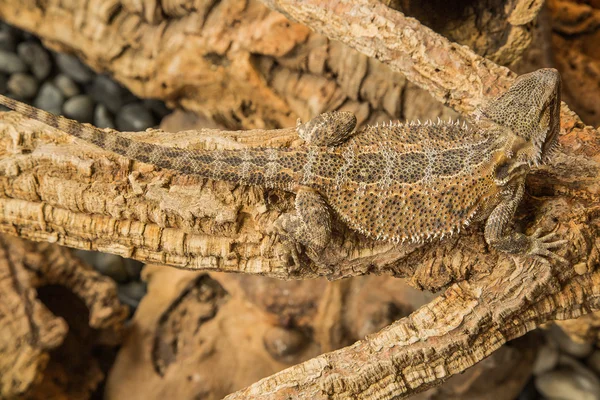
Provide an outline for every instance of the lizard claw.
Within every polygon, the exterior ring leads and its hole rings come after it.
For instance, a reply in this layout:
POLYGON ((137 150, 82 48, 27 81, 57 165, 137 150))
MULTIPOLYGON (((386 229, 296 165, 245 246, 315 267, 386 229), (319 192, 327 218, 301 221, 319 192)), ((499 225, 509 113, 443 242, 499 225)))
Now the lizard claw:
POLYGON ((547 234, 542 236, 543 229, 539 228, 530 237, 531 245, 527 254, 540 261, 545 264, 550 264, 550 258, 562 264, 568 264, 568 261, 564 257, 560 256, 550 249, 560 248, 569 241, 567 240, 555 240, 558 236, 558 234, 554 233, 547 234))

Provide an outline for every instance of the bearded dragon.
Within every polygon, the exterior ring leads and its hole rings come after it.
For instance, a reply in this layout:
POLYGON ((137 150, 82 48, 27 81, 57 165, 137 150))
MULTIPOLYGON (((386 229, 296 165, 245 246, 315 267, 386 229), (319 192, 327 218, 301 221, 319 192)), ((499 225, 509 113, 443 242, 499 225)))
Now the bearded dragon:
POLYGON ((502 252, 535 258, 547 263, 552 259, 566 261, 552 251, 565 243, 553 233, 543 236, 539 230, 530 236, 511 230, 510 222, 524 194, 525 178, 532 167, 545 162, 558 144, 561 78, 555 69, 542 69, 519 77, 507 91, 478 111, 469 125, 456 122, 399 123, 369 126, 356 130, 356 118, 351 112, 331 112, 322 114, 305 123, 297 122, 296 131, 305 144, 297 148, 251 148, 239 150, 188 150, 135 141, 115 131, 106 131, 43 111, 0 95, 0 104, 109 151, 155 166, 212 179, 286 190, 295 193, 295 212, 281 216, 278 224, 290 240, 303 245, 317 256, 330 242, 332 211, 351 228, 371 238, 397 243, 420 242, 447 237, 476 221, 484 221, 484 237, 491 247, 502 252))

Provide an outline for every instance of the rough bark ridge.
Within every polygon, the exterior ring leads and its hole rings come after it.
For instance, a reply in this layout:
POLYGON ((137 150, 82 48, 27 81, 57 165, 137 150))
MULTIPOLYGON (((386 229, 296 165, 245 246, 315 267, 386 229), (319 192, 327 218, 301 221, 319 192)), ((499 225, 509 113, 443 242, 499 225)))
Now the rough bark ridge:
POLYGON ((108 337, 118 335, 127 312, 116 297, 116 286, 112 280, 100 275, 71 254, 68 249, 46 243, 34 243, 3 234, 0 238, 0 358, 0 398, 15 398, 26 393, 33 398, 38 394, 47 397, 51 394, 57 398, 87 398, 103 378, 103 374, 94 358, 85 347, 97 345, 104 341, 88 332, 85 346, 74 344, 70 345, 77 354, 70 354, 75 358, 54 360, 50 355, 50 350, 56 350, 67 338, 67 329, 76 334, 92 329, 98 333, 103 332, 105 345, 108 337), (70 303, 72 307, 60 314, 67 320, 55 315, 47 306, 52 304, 52 296, 67 296, 67 289, 83 303, 79 308, 76 300, 70 303), (48 302, 42 303, 39 298, 40 290, 48 302), (80 368, 86 373, 72 373, 80 368), (55 384, 56 379, 64 384, 55 384), (58 286, 66 288, 61 291, 58 286))
MULTIPOLYGON (((449 287, 442 296, 385 329, 349 347, 316 358, 262 380, 229 398, 298 396, 320 398, 355 396, 361 398, 387 398, 410 395, 443 381, 488 356, 506 342, 546 322, 575 317, 599 308, 599 221, 600 132, 585 126, 564 104, 562 115, 562 151, 551 164, 536 171, 528 181, 529 196, 520 211, 522 229, 530 231, 538 227, 556 231, 571 241, 566 255, 572 266, 550 268, 526 263, 514 264, 512 260, 487 251, 477 228, 455 240, 429 246, 399 250, 369 241, 338 227, 338 245, 342 251, 330 256, 337 265, 335 271, 307 269, 292 277, 278 250, 278 240, 267 232, 271 221, 291 204, 288 195, 197 180, 144 166, 88 147, 81 153, 66 136, 12 114, 5 114, 0 125, 0 140, 4 141, 1 178, 0 223, 3 231, 38 240, 50 240, 77 247, 94 248, 186 268, 255 273, 282 278, 306 278, 323 275, 333 278, 379 272, 408 277, 413 285, 434 290, 449 287)), ((510 84, 515 74, 432 32, 418 22, 371 0, 328 2, 313 0, 300 3, 274 0, 266 3, 295 19, 382 61, 428 90, 435 98, 461 111, 471 111, 510 84)), ((294 144, 290 130, 279 131, 179 133, 169 140, 179 145, 220 147, 265 144, 294 144)), ((135 134, 142 140, 168 141, 152 132, 135 134)), ((291 114, 286 111, 279 122, 264 126, 290 126, 291 114)), ((7 3, 5 17, 17 19, 7 3)))
MULTIPOLYGON (((392 73, 381 63, 324 36, 312 32, 305 26, 291 22, 280 14, 269 10, 256 0, 191 1, 183 0, 161 1, 107 1, 89 0, 83 3, 52 0, 41 3, 0 0, 0 17, 43 38, 48 45, 56 49, 75 53, 94 69, 109 72, 139 96, 160 98, 213 118, 228 128, 272 128, 292 126, 298 116, 305 120, 323 111, 341 108, 355 112, 360 123, 380 121, 400 117, 409 119, 444 116, 439 106, 432 108, 429 115, 418 114, 427 92, 416 91, 401 74, 392 73)), ((444 21, 430 21, 453 39, 503 63, 516 60, 531 39, 531 22, 537 14, 541 1, 495 0, 475 3, 456 10, 444 21)), ((450 15, 444 10, 424 10, 417 2, 401 1, 392 4, 416 15, 429 14, 450 15)))

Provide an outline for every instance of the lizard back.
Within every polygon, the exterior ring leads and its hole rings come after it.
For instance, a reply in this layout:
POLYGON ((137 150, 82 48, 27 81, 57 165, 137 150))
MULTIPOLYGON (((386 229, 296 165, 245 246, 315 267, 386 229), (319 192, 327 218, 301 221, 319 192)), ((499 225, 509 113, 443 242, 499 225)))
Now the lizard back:
POLYGON ((482 204, 493 206, 499 190, 494 180, 497 166, 505 157, 508 140, 505 136, 485 136, 470 128, 453 123, 442 122, 437 124, 405 124, 367 127, 339 148, 344 163, 333 177, 319 188, 332 207, 350 227, 376 239, 398 242, 408 241, 413 242, 451 234, 488 211, 478 208, 482 204))

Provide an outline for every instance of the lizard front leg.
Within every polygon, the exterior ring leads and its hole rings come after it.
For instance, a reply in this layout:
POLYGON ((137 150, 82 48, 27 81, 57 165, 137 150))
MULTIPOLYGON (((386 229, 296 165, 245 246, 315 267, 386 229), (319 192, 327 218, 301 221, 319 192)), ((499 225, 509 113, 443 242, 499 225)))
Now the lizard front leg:
POLYGON ((567 260, 550 250, 558 248, 568 242, 565 240, 554 240, 557 234, 553 233, 542 236, 542 230, 538 229, 534 234, 530 236, 510 230, 508 227, 517 208, 524 194, 524 182, 519 182, 506 186, 501 195, 502 198, 500 202, 491 213, 486 221, 484 233, 486 241, 489 245, 500 251, 511 254, 522 255, 532 257, 546 263, 552 258, 562 263, 567 263, 567 260))
MULTIPOLYGON (((276 222, 275 227, 278 232, 288 239, 288 247, 294 260, 295 267, 300 268, 298 243, 303 245, 316 263, 330 240, 331 234, 331 217, 328 205, 319 193, 308 187, 301 187, 297 190, 295 205, 296 212, 282 215, 276 222)), ((334 111, 321 114, 305 123, 298 120, 296 130, 299 136, 310 146, 336 146, 347 140, 354 134, 357 121, 353 113, 345 111, 334 111)))
POLYGON ((296 269, 300 266, 298 251, 296 244, 298 243, 304 246, 308 250, 310 254, 318 258, 329 242, 331 237, 331 216, 327 205, 323 197, 311 188, 302 188, 297 191, 295 202, 295 213, 288 213, 281 216, 276 222, 275 228, 285 237, 290 241, 290 249, 296 269))

